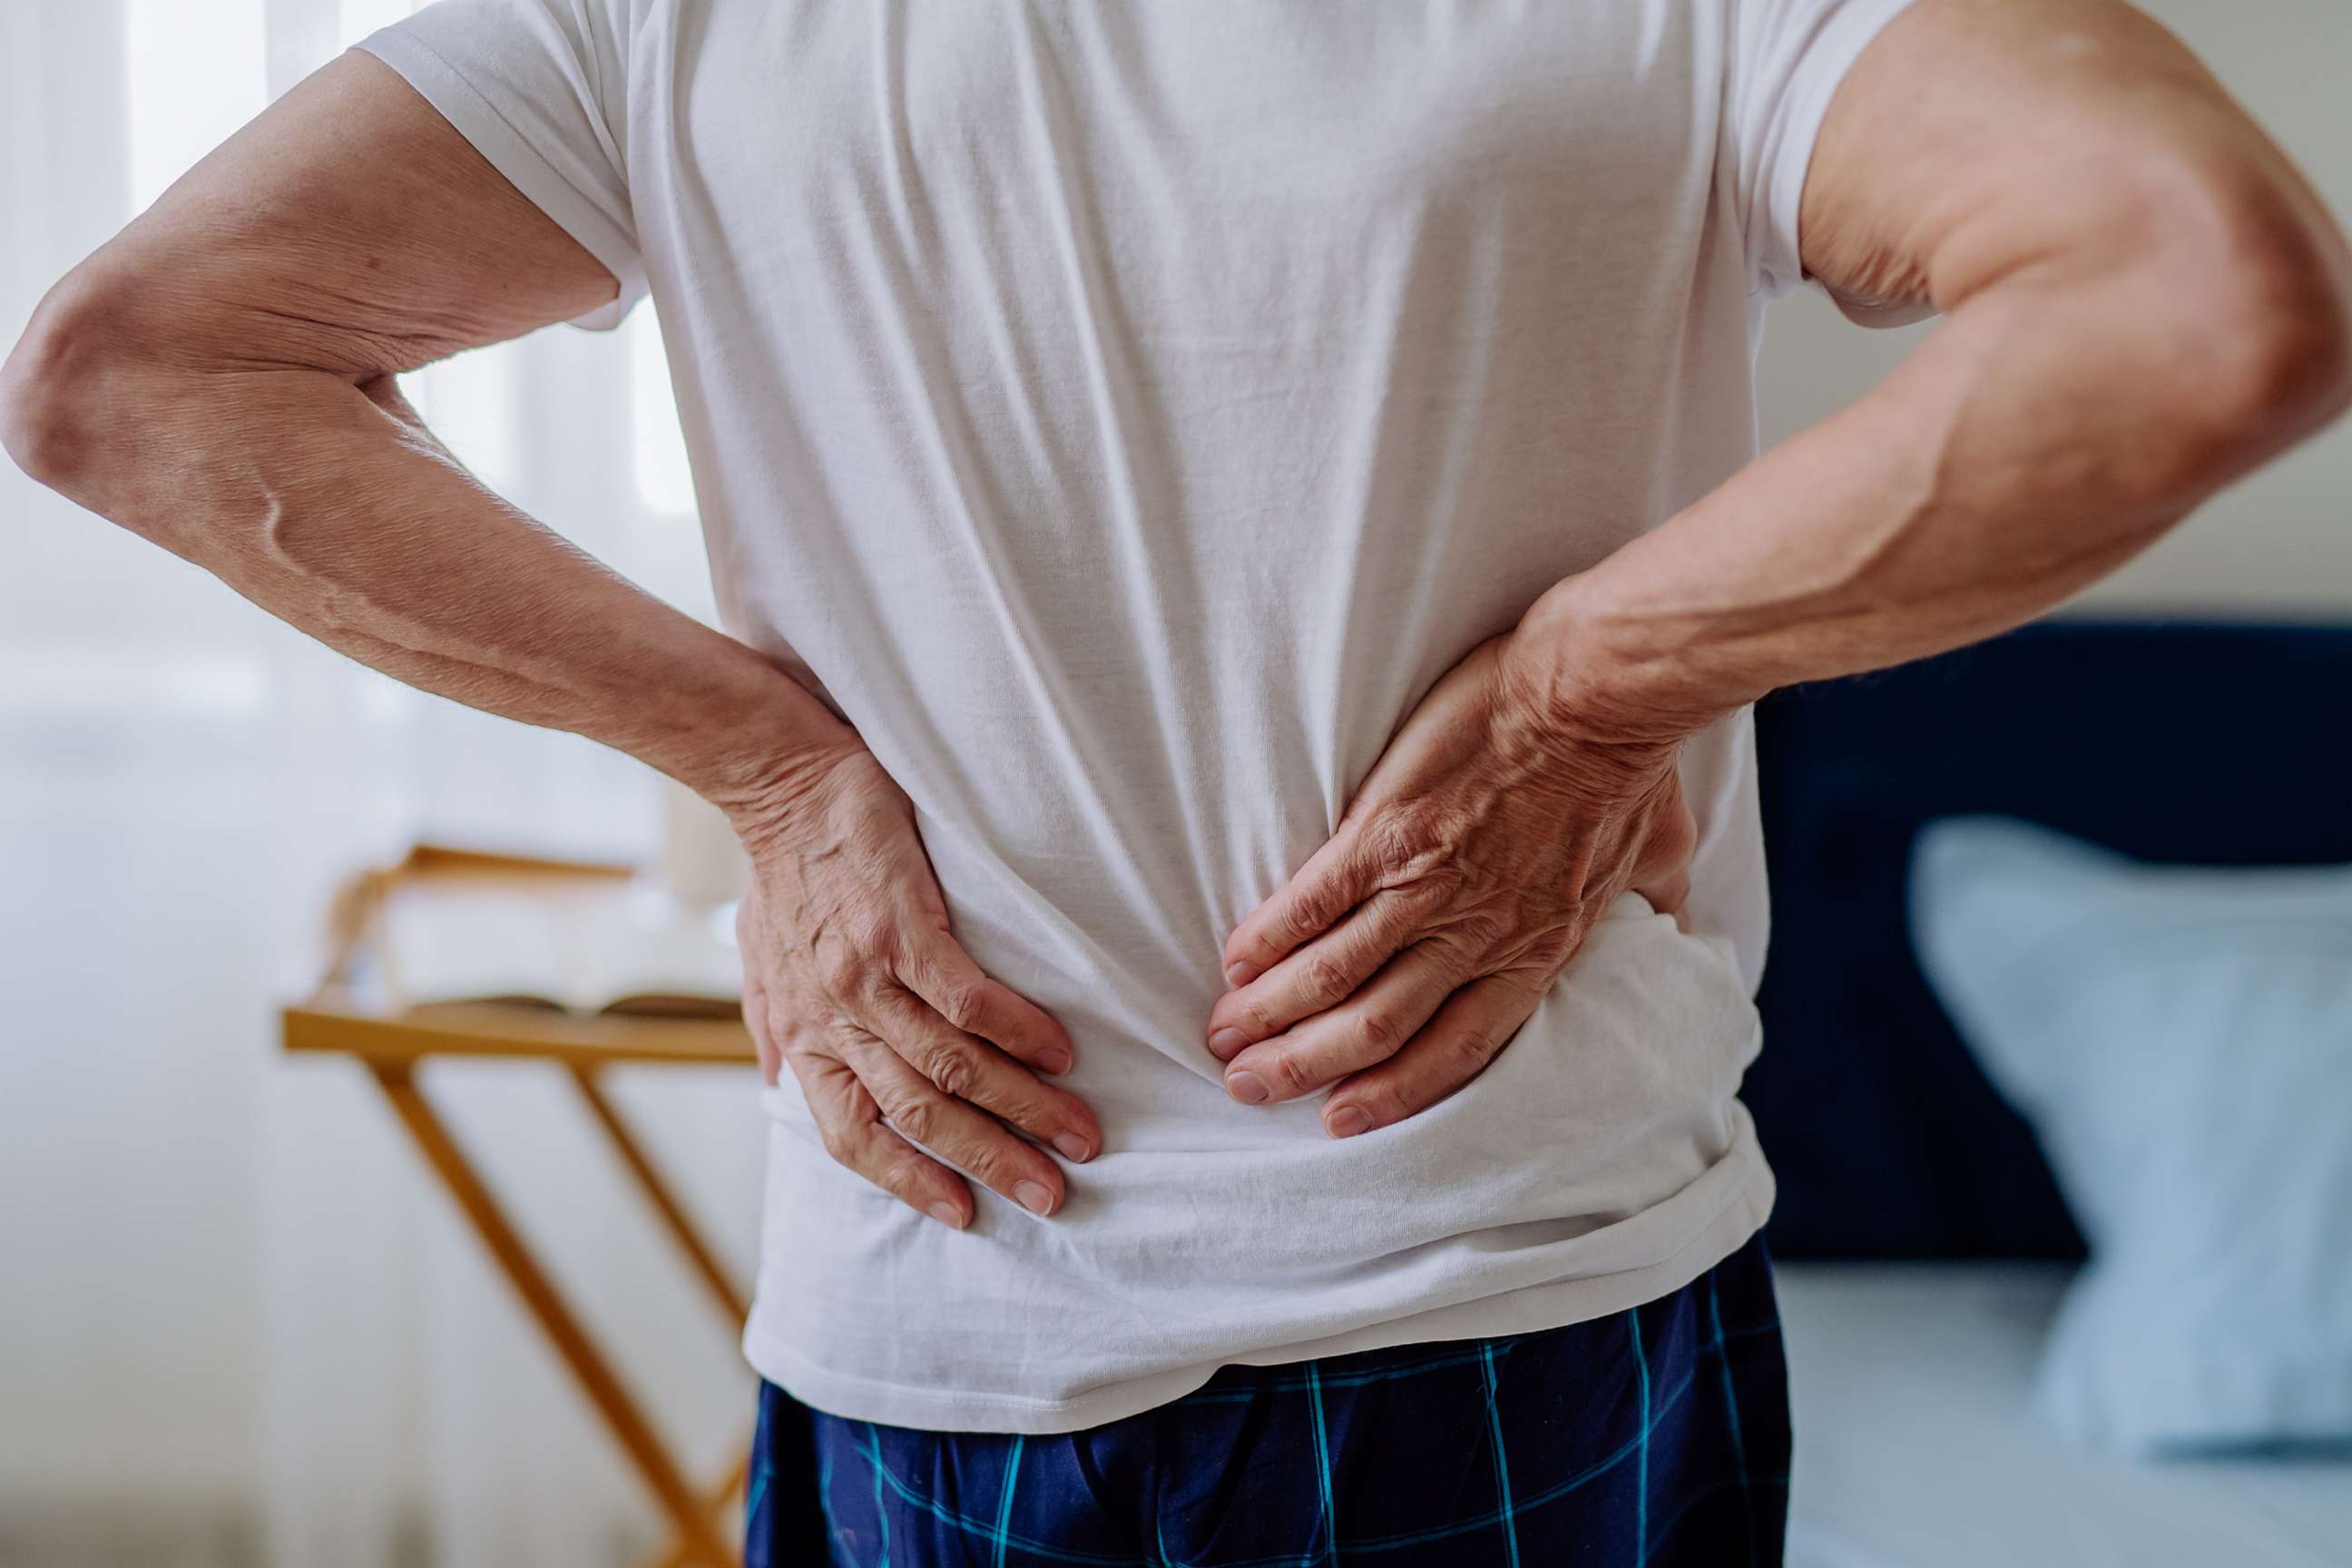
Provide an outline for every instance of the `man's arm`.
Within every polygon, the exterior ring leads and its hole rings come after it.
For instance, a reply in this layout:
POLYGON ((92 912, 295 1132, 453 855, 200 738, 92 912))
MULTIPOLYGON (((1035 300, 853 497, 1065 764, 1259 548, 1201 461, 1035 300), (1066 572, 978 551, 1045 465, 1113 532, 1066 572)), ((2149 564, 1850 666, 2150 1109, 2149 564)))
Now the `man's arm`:
POLYGON ((1863 307, 1932 303, 1947 319, 1886 381, 1853 406, 1788 441, 1684 513, 1539 600, 1513 640, 1506 667, 1560 724, 1620 740, 1681 735, 1777 686, 1895 664, 1997 633, 2057 604, 2147 545, 2213 492, 2326 423, 2352 397, 2352 264, 2321 204, 2276 148, 2168 34, 2117 0, 1919 0, 1866 48, 1832 100, 1806 183, 1800 227, 1806 268, 1843 300, 1863 307))
POLYGON ((1680 740, 1775 687, 1899 663, 2011 628, 2116 567, 2223 485, 2323 425, 2352 398, 2352 260, 2319 203, 2280 153, 2168 34, 2117 0, 1917 0, 1863 51, 1838 89, 1815 146, 1799 216, 1803 262, 1858 318, 1897 320, 1936 307, 1948 318, 1894 374, 1861 401, 1754 462, 1694 506, 1541 597, 1510 635, 1480 647, 1423 700, 1361 787, 1331 840, 1228 938, 1229 991, 1207 1020, 1208 1042, 1237 1099, 1289 1099, 1336 1083, 1323 1113, 1328 1130, 1347 1136, 1411 1116, 1476 1075, 1525 1020, 1615 895, 1634 887, 1670 906, 1692 837, 1674 774, 1680 740))
POLYGON ((630 752, 740 814, 808 760, 851 742, 846 726, 760 656, 635 588, 479 485, 426 431, 397 391, 395 374, 586 311, 616 294, 612 274, 514 189, 387 67, 357 52, 328 65, 215 153, 49 293, 0 374, 0 435, 26 471, 81 504, 210 571, 248 599, 354 658, 424 689, 524 721, 575 731, 630 752))
POLYGON ((53 289, 0 373, 0 440, 34 478, 205 568, 263 608, 379 670, 484 710, 593 737, 671 774, 728 811, 754 861, 754 894, 746 903, 747 1015, 770 1075, 790 1062, 832 1151, 845 1163, 946 1224, 968 1224, 973 1202, 962 1179, 913 1147, 926 1144, 1039 1213, 1057 1207, 1066 1187, 1057 1164, 1003 1122, 1081 1160, 1102 1143, 1090 1111, 1024 1064, 1058 1072, 1072 1059, 1066 1032, 980 970, 954 942, 906 801, 847 725, 761 656, 643 593, 479 485, 426 431, 397 391, 394 376, 455 353, 583 314, 617 293, 614 277, 509 184, 387 66, 352 52, 288 93, 53 289))

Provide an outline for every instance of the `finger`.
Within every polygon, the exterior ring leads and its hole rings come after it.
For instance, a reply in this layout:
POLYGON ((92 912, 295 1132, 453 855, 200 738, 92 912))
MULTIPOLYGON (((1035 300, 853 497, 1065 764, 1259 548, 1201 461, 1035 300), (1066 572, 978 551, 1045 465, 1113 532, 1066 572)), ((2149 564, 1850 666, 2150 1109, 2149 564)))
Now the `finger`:
POLYGON ((806 1050, 788 1057, 828 1154, 845 1168, 949 1227, 961 1230, 971 1223, 972 1199, 962 1177, 925 1154, 883 1121, 877 1103, 845 1063, 832 1056, 806 1050))
POLYGON ((1387 1061, 1346 1079, 1333 1090, 1321 1117, 1328 1132, 1342 1138, 1400 1121, 1447 1097, 1485 1069, 1533 1011, 1542 988, 1517 974, 1489 976, 1454 992, 1423 1027, 1387 1061))
POLYGON ((1409 942, 1434 900, 1390 889, 1373 894, 1334 929, 1285 958, 1263 974, 1219 998, 1209 1017, 1208 1049, 1221 1059, 1229 1060, 1245 1047, 1272 1037, 1299 1022, 1341 1005, 1409 942))
POLYGON ((952 1099, 975 1105, 1077 1163, 1091 1158, 1103 1143, 1099 1127, 1089 1108, 1069 1090, 1039 1080, 1028 1068, 1012 1059, 989 1042, 953 1027, 913 993, 887 987, 875 994, 860 1025, 881 1038, 934 1088, 952 1099))
POLYGON ((1665 878, 1634 885, 1633 890, 1638 893, 1659 913, 1673 916, 1681 923, 1690 890, 1690 880, 1685 868, 1665 878))
POLYGON ((1249 984, 1302 944, 1330 928, 1371 892, 1376 881, 1369 860, 1354 853, 1355 834, 1329 838, 1281 889, 1254 910, 1230 934, 1223 952, 1225 979, 1234 987, 1249 984))
POLYGON ((1669 770, 1662 781, 1657 808, 1653 811, 1633 868, 1632 889, 1641 894, 1660 913, 1679 916, 1691 890, 1688 872, 1698 837, 1696 817, 1681 790, 1678 773, 1669 770))
POLYGON ((1061 1168, 1038 1147, 1015 1135, 993 1117, 940 1090, 885 1042, 861 1028, 845 1032, 843 1054, 876 1103, 885 1121, 907 1141, 965 1171, 986 1186, 1037 1215, 1050 1215, 1061 1205, 1066 1192, 1061 1168))
POLYGON ((989 1041, 1011 1058, 1050 1073, 1066 1072, 1075 1060, 1075 1047, 1068 1034, 1054 1017, 987 974, 952 938, 944 936, 919 944, 896 965, 897 978, 954 1027, 989 1041))
POLYGON ((742 1016, 751 1038, 763 1081, 772 1088, 779 1082, 782 1057, 769 1020, 770 1005, 763 977, 760 972, 758 938, 762 934, 756 888, 747 891, 738 904, 735 924, 736 942, 743 971, 742 1016))
POLYGON ((1463 980, 1468 964, 1442 944, 1423 942, 1394 959, 1341 1006, 1311 1018, 1286 1032, 1244 1049, 1229 1063, 1223 1079, 1230 1094, 1245 1103, 1293 1100, 1391 1058, 1431 1019, 1463 980))
POLYGON ((741 1003, 744 1025, 753 1042, 760 1070, 765 1082, 772 1087, 778 1083, 781 1068, 781 1053, 774 1040, 769 1019, 769 1002, 764 984, 753 964, 746 963, 741 1003))

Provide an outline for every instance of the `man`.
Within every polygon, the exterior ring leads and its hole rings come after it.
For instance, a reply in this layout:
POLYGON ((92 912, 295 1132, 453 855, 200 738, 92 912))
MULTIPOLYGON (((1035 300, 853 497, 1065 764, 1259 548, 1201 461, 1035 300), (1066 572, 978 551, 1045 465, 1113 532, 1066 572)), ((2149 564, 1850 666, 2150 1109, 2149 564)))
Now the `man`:
POLYGON ((1765 910, 1747 704, 1779 685, 1885 666, 1990 635, 2060 602, 2352 397, 2352 263, 2323 208, 2277 151, 2167 34, 2114 0, 1577 0, 1549 6, 452 0, 376 36, 287 95, 53 289, 5 365, 1 429, 26 469, 356 658, 446 696, 624 748, 725 808, 755 868, 740 927, 773 1134, 764 1266, 745 1349, 767 1380, 751 1555, 782 1561, 814 1487, 841 1563, 1684 1563, 1778 1562, 1789 1436, 1762 1225, 1772 1183, 1735 1093, 1755 1040, 1765 910), (481 488, 418 424, 395 374, 559 320, 605 327, 647 292, 661 307, 729 637, 655 603, 481 488), (1859 321, 1947 320, 1861 402, 1756 460, 1749 363, 1762 304, 1811 279, 1859 321))

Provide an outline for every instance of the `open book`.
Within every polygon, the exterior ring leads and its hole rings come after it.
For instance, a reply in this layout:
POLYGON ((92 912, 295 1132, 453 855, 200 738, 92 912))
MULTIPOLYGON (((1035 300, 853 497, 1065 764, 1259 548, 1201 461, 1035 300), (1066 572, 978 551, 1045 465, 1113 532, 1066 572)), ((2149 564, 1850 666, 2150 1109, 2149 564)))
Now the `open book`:
POLYGON ((730 907, 715 911, 681 906, 652 883, 616 877, 589 879, 556 891, 476 879, 419 884, 395 889, 378 911, 375 947, 389 997, 398 1005, 465 1001, 511 1001, 582 1012, 632 1012, 691 1016, 733 1016, 740 1011, 740 970, 730 907))

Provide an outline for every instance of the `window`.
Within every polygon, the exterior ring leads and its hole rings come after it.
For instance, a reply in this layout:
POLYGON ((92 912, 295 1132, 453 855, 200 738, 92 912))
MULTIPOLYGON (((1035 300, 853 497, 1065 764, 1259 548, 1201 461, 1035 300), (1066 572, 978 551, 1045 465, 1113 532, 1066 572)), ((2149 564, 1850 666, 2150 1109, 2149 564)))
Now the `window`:
POLYGON ((647 304, 633 311, 629 322, 634 466, 640 500, 648 510, 660 514, 691 514, 696 506, 687 451, 678 420, 664 343, 655 310, 647 304))
POLYGON ((124 21, 129 116, 131 211, 142 211, 205 154, 263 109, 268 100, 263 0, 216 0, 199 5, 182 0, 127 0, 124 21))

